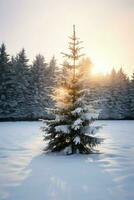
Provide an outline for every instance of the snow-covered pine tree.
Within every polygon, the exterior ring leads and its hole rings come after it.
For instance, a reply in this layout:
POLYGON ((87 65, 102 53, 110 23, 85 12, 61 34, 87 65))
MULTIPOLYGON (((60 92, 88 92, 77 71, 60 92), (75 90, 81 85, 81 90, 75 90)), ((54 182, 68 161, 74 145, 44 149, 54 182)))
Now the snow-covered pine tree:
POLYGON ((130 84, 129 88, 129 92, 130 106, 130 118, 133 119, 134 119, 134 72, 133 72, 130 84))
POLYGON ((10 67, 9 60, 9 56, 6 51, 6 47, 4 43, 3 42, 0 48, 0 118, 2 119, 6 119, 8 117, 9 111, 9 106, 7 102, 8 100, 7 90, 9 89, 9 84, 10 86, 9 81, 10 81, 9 78, 10 67))
POLYGON ((54 102, 53 101, 51 97, 50 99, 50 95, 52 92, 53 88, 56 84, 56 77, 59 76, 58 71, 59 73, 59 68, 58 68, 56 60, 54 56, 50 59, 49 65, 48 63, 47 74, 47 78, 48 76, 47 81, 48 79, 47 84, 48 91, 49 101, 49 107, 53 107, 54 106, 54 102))
POLYGON ((49 83, 50 85, 54 85, 55 81, 55 76, 57 75, 58 69, 55 57, 53 56, 50 61, 49 63, 48 70, 49 83))
POLYGON ((104 107, 102 111, 101 112, 101 117, 104 119, 120 119, 121 117, 119 111, 118 113, 119 106, 118 97, 119 91, 118 86, 117 88, 118 82, 117 73, 114 68, 113 68, 111 72, 107 86, 106 101, 104 103, 104 107))
POLYGON ((109 80, 107 85, 106 100, 104 103, 104 108, 103 108, 100 116, 104 119, 124 119, 129 117, 129 80, 126 75, 123 71, 121 67, 117 73, 114 68, 113 70, 112 70, 110 75, 109 80))
POLYGON ((4 43, 3 43, 0 48, 0 119, 3 120, 7 120, 12 119, 15 112, 16 106, 17 105, 16 98, 16 88, 15 75, 14 68, 11 61, 10 62, 9 56, 6 52, 6 47, 4 43))
POLYGON ((130 102, 129 95, 129 80, 127 76, 124 72, 122 68, 120 68, 117 74, 117 86, 116 86, 118 90, 117 99, 118 104, 117 105, 118 109, 118 113, 122 119, 128 119, 129 117, 130 102))
POLYGON ((22 49, 16 56, 13 61, 14 68, 16 75, 16 95, 17 95, 16 99, 17 103, 16 112, 16 118, 21 119, 31 119, 33 114, 32 113, 33 99, 33 95, 31 91, 32 90, 31 86, 31 77, 30 68, 28 62, 27 55, 26 57, 25 49, 22 49))
POLYGON ((54 152, 55 151, 60 151, 64 150, 67 155, 75 153, 80 153, 87 154, 93 152, 93 148, 101 142, 100 138, 94 137, 94 135, 100 127, 93 125, 94 120, 98 115, 97 111, 93 110, 93 108, 89 106, 86 106, 86 103, 84 99, 86 91, 84 81, 84 77, 85 71, 83 74, 81 69, 80 71, 79 59, 82 55, 80 53, 80 46, 79 48, 80 40, 76 37, 75 26, 73 28, 73 34, 70 38, 69 47, 70 53, 68 54, 62 53, 68 60, 63 64, 66 69, 66 76, 62 77, 61 82, 58 86, 54 88, 52 97, 55 101, 55 109, 51 109, 51 110, 55 116, 54 120, 45 121, 45 124, 43 128, 44 134, 44 141, 48 141, 45 150, 54 152))
POLYGON ((45 108, 50 106, 50 101, 48 85, 49 86, 48 66, 48 65, 45 60, 44 56, 38 54, 33 62, 33 64, 31 70, 32 75, 33 79, 34 92, 35 94, 34 99, 37 105, 36 109, 35 110, 35 115, 38 117, 42 117, 47 115, 45 108))

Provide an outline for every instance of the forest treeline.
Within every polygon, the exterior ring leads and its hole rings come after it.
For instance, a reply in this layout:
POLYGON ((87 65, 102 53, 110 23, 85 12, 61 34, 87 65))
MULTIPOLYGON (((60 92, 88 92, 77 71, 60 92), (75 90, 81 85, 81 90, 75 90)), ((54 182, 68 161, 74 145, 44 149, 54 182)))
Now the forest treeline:
MULTIPOLYGON (((11 56, 7 53, 5 44, 0 45, 0 119, 5 121, 10 120, 34 120, 42 118, 46 118, 50 117, 46 109, 53 106, 53 103, 51 99, 51 95, 52 87, 59 81, 61 74, 63 75, 65 70, 58 67, 56 61, 55 57, 52 57, 50 61, 46 63, 44 56, 39 54, 34 59, 32 64, 30 64, 25 51, 23 48, 16 56, 11 56)), ((113 69, 110 74, 104 76, 100 75, 95 77, 89 73, 87 80, 87 84, 90 90, 86 97, 89 103, 93 105, 96 109, 100 109, 99 119, 134 119, 134 72, 130 78, 124 73, 122 68, 117 71, 113 69)), ((89 58, 83 59, 81 64, 84 69, 91 68, 91 63, 89 58)))

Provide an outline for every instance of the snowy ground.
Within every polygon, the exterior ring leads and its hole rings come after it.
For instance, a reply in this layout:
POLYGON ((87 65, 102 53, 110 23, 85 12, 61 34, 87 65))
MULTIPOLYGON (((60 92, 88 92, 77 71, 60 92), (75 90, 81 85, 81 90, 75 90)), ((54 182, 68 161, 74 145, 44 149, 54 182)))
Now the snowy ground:
POLYGON ((76 155, 68 156, 51 154, 47 155, 42 154, 43 143, 42 140, 42 136, 39 129, 41 122, 7 122, 0 123, 0 200, 6 199, 7 200, 86 200, 134 200, 134 125, 134 121, 100 121, 96 124, 105 124, 99 135, 106 138, 100 148, 101 154, 91 155, 76 155))

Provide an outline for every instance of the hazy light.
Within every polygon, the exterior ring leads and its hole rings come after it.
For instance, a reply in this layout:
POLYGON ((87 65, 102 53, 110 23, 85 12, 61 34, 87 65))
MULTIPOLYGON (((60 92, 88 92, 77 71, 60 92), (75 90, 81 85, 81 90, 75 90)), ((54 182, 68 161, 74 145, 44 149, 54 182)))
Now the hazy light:
POLYGON ((91 72, 93 75, 100 74, 105 75, 109 73, 110 73, 111 69, 112 68, 109 68, 103 65, 96 65, 92 68, 91 72))
POLYGON ((105 73, 108 67, 108 72, 112 67, 118 68, 123 67, 125 71, 130 74, 134 68, 134 61, 133 57, 134 47, 134 7, 134 0, 75 0, 37 0, 25 0, 21 1, 15 0, 10 1, 6 0, 0 0, 0 22, 1 26, 0 33, 0 43, 4 41, 7 45, 8 50, 10 54, 15 54, 24 46, 31 61, 37 53, 42 53, 47 60, 54 55, 58 58, 58 63, 62 63, 62 57, 59 52, 66 50, 67 47, 68 37, 72 31, 72 25, 76 23, 76 29, 78 36, 83 41, 84 51, 91 59, 95 65, 94 72, 96 71, 105 73))

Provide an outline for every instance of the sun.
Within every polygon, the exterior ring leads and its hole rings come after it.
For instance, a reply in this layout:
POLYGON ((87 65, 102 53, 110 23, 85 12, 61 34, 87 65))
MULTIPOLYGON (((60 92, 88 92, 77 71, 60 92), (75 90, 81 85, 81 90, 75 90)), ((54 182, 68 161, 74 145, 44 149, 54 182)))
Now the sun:
POLYGON ((107 75, 105 74, 109 73, 110 69, 108 67, 101 65, 94 65, 94 66, 91 71, 92 74, 94 75, 98 74, 107 75))

